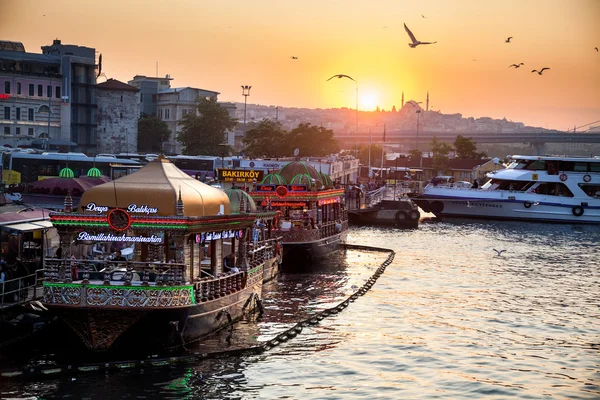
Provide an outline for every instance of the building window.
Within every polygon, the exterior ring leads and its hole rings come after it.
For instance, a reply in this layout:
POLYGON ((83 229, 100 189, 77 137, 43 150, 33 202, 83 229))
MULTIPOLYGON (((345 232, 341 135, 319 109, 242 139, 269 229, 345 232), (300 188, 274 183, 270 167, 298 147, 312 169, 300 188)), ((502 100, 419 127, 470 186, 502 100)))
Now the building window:
POLYGON ((29 84, 29 96, 34 96, 34 84, 29 84))
POLYGON ((187 113, 187 109, 182 109, 182 116, 185 116, 187 113))
POLYGON ((30 121, 34 121, 34 109, 30 108, 28 110, 28 120, 30 121))
POLYGON ((15 94, 20 95, 21 95, 21 82, 17 82, 17 93, 15 94))
POLYGON ((140 102, 143 102, 143 93, 141 93, 140 96, 140 102))
POLYGON ((120 116, 121 120, 123 118, 123 114, 121 111, 120 116))
POLYGON ((151 98, 152 103, 156 103, 157 101, 157 96, 156 94, 152 94, 152 100, 151 98))
POLYGON ((4 107, 4 119, 6 120, 10 120, 10 107, 4 107))
POLYGON ((123 97, 121 94, 120 98, 120 102, 123 102, 123 97))
POLYGON ((52 96, 52 87, 53 86, 49 85, 47 87, 47 97, 51 98, 52 96))
POLYGON ((55 89, 55 98, 60 98, 61 94, 61 89, 58 85, 55 89))
POLYGON ((15 119, 17 120, 21 120, 21 111, 20 107, 17 107, 16 110, 15 119))
POLYGON ((49 113, 50 109, 48 106, 44 105, 43 105, 39 107, 38 112, 39 113, 49 113))
POLYGON ((10 94, 11 92, 11 82, 9 81, 5 81, 4 93, 6 94, 10 94))
POLYGON ((29 136, 33 136, 34 134, 34 128, 28 128, 28 134, 29 136))
POLYGON ((160 118, 162 121, 163 117, 163 111, 161 108, 159 111, 160 118))
POLYGON ((165 112, 165 118, 167 121, 170 117, 170 109, 166 109, 165 112))
POLYGON ((6 126, 8 127, 4 127, 4 135, 9 136, 10 134, 10 127, 6 126))
POLYGON ((15 135, 20 135, 21 133, 21 129, 20 127, 16 127, 15 130, 15 135))

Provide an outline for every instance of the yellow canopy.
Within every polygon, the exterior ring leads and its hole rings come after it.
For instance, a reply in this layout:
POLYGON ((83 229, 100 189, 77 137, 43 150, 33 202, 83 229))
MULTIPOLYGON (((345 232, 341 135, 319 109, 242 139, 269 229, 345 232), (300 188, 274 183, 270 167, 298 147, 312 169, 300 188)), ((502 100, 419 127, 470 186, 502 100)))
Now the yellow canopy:
POLYGON ((231 211, 230 202, 227 193, 198 181, 179 169, 161 155, 155 160, 150 162, 134 173, 110 182, 90 188, 83 195, 80 202, 80 212, 97 214, 103 212, 103 207, 129 209, 135 209, 134 213, 143 213, 161 216, 175 216, 180 191, 183 203, 185 216, 207 216, 219 214, 222 205, 223 215, 229 215, 231 211))

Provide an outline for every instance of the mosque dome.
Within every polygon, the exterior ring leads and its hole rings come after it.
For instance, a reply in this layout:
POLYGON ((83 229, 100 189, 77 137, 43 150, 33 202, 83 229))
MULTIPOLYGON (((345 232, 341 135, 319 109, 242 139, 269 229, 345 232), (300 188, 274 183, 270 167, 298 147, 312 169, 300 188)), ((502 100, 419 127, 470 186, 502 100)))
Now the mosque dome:
POLYGON ((267 174, 260 183, 262 184, 286 185, 284 184, 288 183, 286 181, 281 175, 277 174, 267 174))
POLYGON ((74 178, 74 174, 73 170, 67 167, 60 170, 59 175, 60 178, 74 178))

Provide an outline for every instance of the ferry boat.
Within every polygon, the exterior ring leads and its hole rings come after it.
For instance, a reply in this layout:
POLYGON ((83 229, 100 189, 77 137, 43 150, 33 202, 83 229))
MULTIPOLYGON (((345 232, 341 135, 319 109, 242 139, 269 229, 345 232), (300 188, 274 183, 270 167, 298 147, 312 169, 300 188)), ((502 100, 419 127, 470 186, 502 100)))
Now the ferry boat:
POLYGON ((411 196, 421 209, 434 214, 438 217, 471 217, 493 219, 523 220, 545 222, 584 223, 600 224, 600 158, 533 156, 514 155, 509 157, 511 162, 506 169, 488 173, 489 180, 479 188, 466 187, 449 181, 444 183, 430 183, 423 189, 423 193, 411 196))
POLYGON ((83 194, 79 208, 72 207, 70 196, 66 195, 64 211, 50 214, 50 219, 60 236, 61 254, 57 257, 44 259, 45 274, 42 305, 70 327, 90 351, 103 351, 117 349, 157 349, 180 345, 199 340, 214 331, 236 320, 257 306, 262 294, 263 270, 282 260, 276 249, 277 240, 273 223, 277 211, 254 211, 243 201, 235 203, 222 191, 199 182, 161 156, 132 174, 89 189, 83 194), (258 221, 265 229, 257 229, 258 221))
POLYGON ((301 161, 292 161, 285 165, 276 173, 266 175, 261 182, 249 193, 262 210, 275 210, 279 214, 276 223, 276 236, 282 236, 282 250, 283 254, 282 269, 288 272, 303 271, 338 250, 346 240, 348 227, 348 214, 344 204, 344 188, 336 188, 329 175, 319 172, 308 163, 301 161))

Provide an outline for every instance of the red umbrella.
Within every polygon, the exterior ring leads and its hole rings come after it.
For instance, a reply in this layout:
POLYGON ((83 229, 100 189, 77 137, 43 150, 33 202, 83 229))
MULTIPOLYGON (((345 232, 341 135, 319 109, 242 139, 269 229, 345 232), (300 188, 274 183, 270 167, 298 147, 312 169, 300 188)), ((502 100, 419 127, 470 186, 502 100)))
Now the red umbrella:
POLYGON ((86 190, 95 185, 80 178, 49 178, 32 183, 28 187, 30 193, 52 194, 57 195, 66 195, 70 189, 72 196, 81 196, 86 190))
POLYGON ((102 175, 103 176, 97 177, 82 176, 78 178, 78 179, 82 180, 94 186, 105 183, 111 181, 110 177, 102 175))

